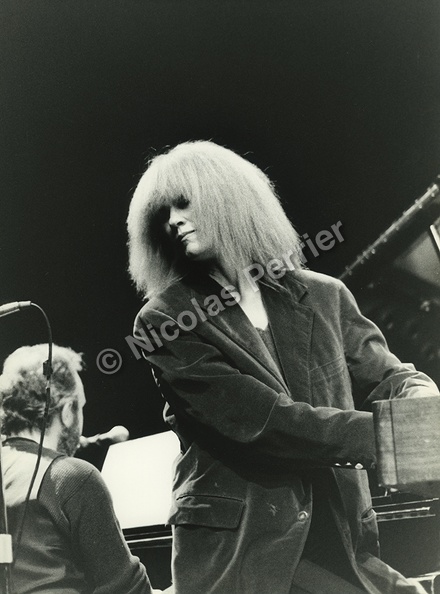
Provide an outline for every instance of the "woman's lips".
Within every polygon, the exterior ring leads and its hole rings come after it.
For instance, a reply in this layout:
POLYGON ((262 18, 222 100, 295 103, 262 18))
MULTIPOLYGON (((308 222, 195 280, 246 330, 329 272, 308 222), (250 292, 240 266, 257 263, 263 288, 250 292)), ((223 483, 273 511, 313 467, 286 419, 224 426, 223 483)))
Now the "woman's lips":
POLYGON ((184 233, 179 236, 180 241, 183 241, 186 237, 194 232, 194 230, 190 230, 192 231, 188 231, 184 233))

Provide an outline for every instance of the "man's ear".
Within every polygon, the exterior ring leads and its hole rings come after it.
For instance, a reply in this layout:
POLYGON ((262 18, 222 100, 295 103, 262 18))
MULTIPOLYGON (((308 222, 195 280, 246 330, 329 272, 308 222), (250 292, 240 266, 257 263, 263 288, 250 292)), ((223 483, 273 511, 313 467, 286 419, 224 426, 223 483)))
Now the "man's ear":
POLYGON ((73 409, 73 400, 68 400, 70 401, 65 402, 62 407, 60 412, 60 416, 61 422, 65 427, 69 428, 72 426, 75 417, 73 409))

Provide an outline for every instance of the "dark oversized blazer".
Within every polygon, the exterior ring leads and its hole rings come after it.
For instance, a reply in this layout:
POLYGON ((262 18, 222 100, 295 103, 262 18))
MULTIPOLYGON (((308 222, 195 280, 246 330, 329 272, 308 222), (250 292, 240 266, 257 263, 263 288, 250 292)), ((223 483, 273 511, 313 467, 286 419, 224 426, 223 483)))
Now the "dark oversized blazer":
POLYGON ((332 476, 331 508, 343 542, 354 568, 369 593, 417 592, 411 588, 397 589, 402 578, 377 559, 377 523, 371 505, 366 470, 375 463, 375 442, 370 402, 380 399, 439 394, 430 379, 390 353, 380 330, 360 313, 352 295, 339 280, 308 271, 292 271, 281 280, 283 289, 260 286, 282 368, 282 375, 253 326, 229 293, 212 279, 189 276, 143 306, 135 322, 135 339, 144 343, 143 354, 151 364, 166 400, 164 416, 182 442, 182 453, 175 465, 172 507, 169 520, 174 527, 173 575, 177 594, 245 594, 260 593, 289 594, 310 524, 313 497, 310 483, 303 479, 305 468, 322 467, 332 476))

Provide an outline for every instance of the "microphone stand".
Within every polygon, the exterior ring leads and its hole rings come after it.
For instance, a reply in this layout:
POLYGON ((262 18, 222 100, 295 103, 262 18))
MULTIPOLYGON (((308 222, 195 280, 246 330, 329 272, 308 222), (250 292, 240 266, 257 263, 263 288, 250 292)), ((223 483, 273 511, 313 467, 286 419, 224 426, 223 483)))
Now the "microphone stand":
MULTIPOLYGON (((48 334, 48 359, 43 365, 43 373, 47 379, 46 392, 46 404, 44 414, 40 445, 37 462, 26 499, 23 521, 18 538, 18 549, 20 545, 24 520, 26 513, 27 505, 38 469, 41 453, 50 402, 50 395, 52 368, 52 333, 49 320, 43 309, 38 305, 29 301, 9 303, 0 307, 0 317, 11 314, 32 306, 40 310, 44 317, 47 326, 48 334)), ((11 594, 11 568, 13 560, 12 535, 8 533, 8 526, 2 463, 2 451, 1 434, 0 437, 0 594, 11 594)))
POLYGON ((0 438, 0 571, 0 592, 4 592, 6 594, 10 594, 10 568, 13 560, 12 551, 12 538, 8 531, 6 508, 3 479, 2 463, 1 458, 2 444, 0 438))

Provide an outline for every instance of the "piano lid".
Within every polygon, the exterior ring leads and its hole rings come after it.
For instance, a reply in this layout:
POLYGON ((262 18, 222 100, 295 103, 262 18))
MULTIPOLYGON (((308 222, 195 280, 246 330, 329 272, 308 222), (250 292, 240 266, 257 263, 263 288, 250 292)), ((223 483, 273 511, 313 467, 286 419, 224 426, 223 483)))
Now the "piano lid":
POLYGON ((419 198, 369 246, 338 276, 349 286, 361 288, 376 280, 382 275, 388 276, 390 269, 394 267, 405 271, 431 284, 438 290, 440 285, 440 176, 438 176, 437 183, 433 183, 420 198, 419 198))

